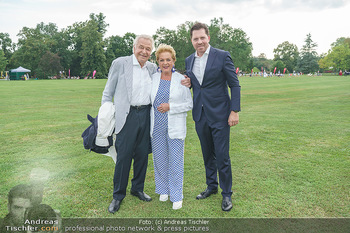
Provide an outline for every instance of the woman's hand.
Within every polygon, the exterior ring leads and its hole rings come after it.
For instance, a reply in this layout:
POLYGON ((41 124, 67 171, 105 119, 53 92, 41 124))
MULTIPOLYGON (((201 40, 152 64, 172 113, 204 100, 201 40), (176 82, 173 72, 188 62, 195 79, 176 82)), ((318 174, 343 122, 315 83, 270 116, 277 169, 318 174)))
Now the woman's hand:
POLYGON ((162 105, 161 103, 157 109, 159 112, 164 113, 170 110, 170 105, 167 103, 162 103, 162 105))

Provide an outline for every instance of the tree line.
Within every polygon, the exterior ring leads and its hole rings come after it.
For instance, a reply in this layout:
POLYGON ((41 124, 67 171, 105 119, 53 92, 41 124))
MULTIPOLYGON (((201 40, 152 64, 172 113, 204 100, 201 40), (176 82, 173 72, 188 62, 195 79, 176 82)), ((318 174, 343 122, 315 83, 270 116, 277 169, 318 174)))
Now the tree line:
MULTIPOLYGON (((45 24, 41 22, 34 28, 23 27, 18 34, 18 42, 14 44, 7 33, 0 33, 0 71, 8 70, 22 66, 31 70, 31 75, 38 78, 43 79, 56 75, 61 71, 72 76, 92 76, 92 72, 96 70, 96 78, 107 78, 109 65, 117 57, 130 55, 132 51, 133 41, 136 36, 133 32, 128 32, 121 36, 116 35, 105 38, 108 25, 102 12, 98 14, 91 13, 85 22, 77 22, 66 28, 59 30, 54 23, 45 24)), ((209 29, 211 46, 231 52, 235 65, 241 71, 250 73, 252 69, 259 72, 262 67, 265 71, 282 70, 286 68, 287 72, 296 71, 306 73, 328 70, 350 69, 350 38, 340 38, 332 44, 329 52, 320 56, 316 53, 317 44, 312 41, 310 33, 306 37, 305 44, 299 51, 296 45, 286 41, 274 48, 274 59, 270 60, 266 58, 265 54, 261 54, 257 57, 252 56, 253 46, 248 36, 242 29, 233 27, 224 23, 222 18, 215 18, 210 21, 209 29)), ((185 71, 185 58, 194 52, 190 37, 190 29, 194 22, 186 22, 177 26, 175 30, 160 27, 153 36, 157 47, 162 42, 173 46, 177 54, 176 68, 180 71, 185 71)), ((153 53, 151 60, 156 61, 153 53)))
POLYGON ((261 67, 262 68, 267 71, 273 72, 274 69, 282 71, 286 68, 287 72, 301 72, 307 74, 317 72, 337 72, 340 70, 350 70, 350 38, 341 37, 331 44, 331 49, 326 53, 320 55, 316 52, 317 44, 312 39, 310 33, 306 35, 305 43, 299 52, 297 46, 287 41, 280 44, 273 50, 274 55, 274 59, 272 60, 267 59, 265 54, 261 54, 257 57, 253 57, 254 72, 259 72, 261 67))

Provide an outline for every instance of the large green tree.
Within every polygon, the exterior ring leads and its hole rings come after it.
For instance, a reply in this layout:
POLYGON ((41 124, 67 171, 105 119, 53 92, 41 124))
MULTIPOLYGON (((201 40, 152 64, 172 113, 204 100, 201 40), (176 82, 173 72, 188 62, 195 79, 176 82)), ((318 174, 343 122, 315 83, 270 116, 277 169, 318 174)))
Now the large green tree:
POLYGON ((73 57, 72 57, 74 52, 72 44, 73 44, 72 39, 67 29, 63 29, 55 35, 54 39, 58 42, 55 48, 53 48, 49 51, 53 54, 57 55, 60 59, 60 64, 62 65, 63 69, 63 70, 67 72, 70 68, 72 63, 73 57))
POLYGON ((90 74, 92 76, 93 71, 96 70, 96 77, 101 78, 106 77, 107 73, 106 57, 105 54, 103 40, 103 35, 98 30, 98 26, 97 22, 93 20, 89 20, 83 30, 82 35, 82 44, 80 54, 82 58, 81 63, 81 76, 85 76, 90 74))
MULTIPOLYGON (((214 18, 208 27, 210 36, 210 45, 217 48, 225 50, 230 52, 234 62, 235 66, 240 68, 240 70, 249 70, 251 67, 252 49, 252 45, 243 29, 234 29, 228 24, 225 25, 222 18, 214 18)), ((177 53, 177 58, 176 67, 181 71, 185 71, 185 58, 195 51, 191 43, 190 30, 194 22, 186 22, 177 27, 177 30, 173 30, 163 27, 159 28, 154 36, 157 45, 164 43, 172 45, 177 53)))
POLYGON ((341 37, 339 38, 334 42, 331 44, 331 48, 333 48, 339 45, 346 44, 348 44, 350 47, 350 38, 341 37))
MULTIPOLYGON (((3 52, 6 59, 8 61, 10 60, 14 50, 14 44, 13 44, 11 39, 8 33, 0 33, 0 48, 3 52)), ((7 65, 3 69, 5 70, 7 65)))
POLYGON ((331 57, 326 54, 321 54, 320 59, 318 63, 320 68, 322 72, 327 71, 334 71, 336 70, 336 66, 332 59, 331 58, 331 57))
POLYGON ((272 71, 271 69, 272 73, 276 66, 276 70, 275 74, 279 74, 278 73, 282 74, 284 72, 284 68, 286 68, 286 67, 285 63, 281 60, 278 60, 274 62, 273 66, 273 70, 272 71))
POLYGON ((106 23, 105 20, 106 17, 101 13, 97 14, 91 13, 89 16, 90 20, 96 22, 97 24, 97 31, 103 35, 107 32, 107 27, 110 25, 106 23))
POLYGON ((80 76, 81 72, 81 66, 82 58, 80 54, 81 49, 82 51, 83 38, 82 36, 83 34, 86 22, 77 22, 67 28, 66 32, 67 36, 71 42, 69 48, 70 54, 70 58, 71 60, 68 69, 70 70, 71 76, 80 76))
POLYGON ((68 36, 66 37, 71 41, 71 45, 69 46, 70 54, 71 59, 69 68, 72 76, 79 76, 77 75, 85 76, 89 74, 92 76, 93 71, 96 70, 96 77, 101 78, 106 77, 107 73, 106 57, 104 49, 104 42, 103 38, 106 31, 107 24, 103 22, 105 18, 102 13, 98 14, 100 15, 90 14, 90 19, 84 22, 79 22, 75 23, 71 26, 69 26, 66 32, 68 36))
POLYGON ((46 78, 50 76, 60 75, 59 74, 60 71, 64 71, 63 66, 62 67, 60 60, 62 59, 56 54, 54 54, 49 51, 47 51, 42 57, 38 66, 37 73, 38 77, 41 77, 46 78))
POLYGON ((318 60, 318 55, 316 51, 317 45, 311 38, 311 34, 309 32, 306 37, 305 41, 305 45, 302 47, 297 65, 297 70, 302 72, 305 73, 310 73, 315 72, 319 69, 318 60))
POLYGON ((107 66, 109 67, 114 59, 115 59, 122 56, 126 56, 130 55, 133 51, 133 41, 135 38, 137 36, 133 33, 127 32, 123 37, 119 36, 112 36, 108 38, 105 40, 106 50, 106 56, 107 66))
POLYGON ((5 71, 6 66, 8 62, 2 49, 0 49, 0 71, 5 71))
POLYGON ((288 72, 292 72, 294 71, 297 64, 298 58, 299 58, 299 54, 297 46, 287 41, 286 41, 276 46, 278 47, 273 50, 274 54, 274 61, 282 60, 281 61, 285 64, 285 68, 286 66, 288 72))
POLYGON ((124 45, 123 42, 123 38, 120 36, 112 36, 105 39, 106 50, 105 57, 106 55, 106 60, 108 67, 112 62, 112 61, 118 57, 123 56, 125 56, 123 52, 124 45))
POLYGON ((15 66, 22 66, 32 70, 32 75, 36 76, 39 64, 44 54, 53 49, 57 48, 58 41, 54 39, 55 36, 58 32, 56 24, 51 23, 47 24, 41 23, 34 28, 24 27, 18 35, 19 37, 17 47, 18 45, 18 50, 15 51, 11 59, 11 64, 15 66))
POLYGON ((333 43, 332 42, 332 47, 328 53, 324 57, 320 59, 319 63, 320 67, 321 68, 325 70, 350 70, 350 38, 346 38, 342 37, 342 38, 337 39, 337 41, 333 43))
POLYGON ((221 18, 213 18, 209 27, 210 36, 211 36, 210 40, 210 44, 215 47, 228 51, 229 51, 233 59, 235 66, 240 68, 240 70, 249 71, 251 67, 252 51, 252 44, 249 40, 248 36, 242 29, 238 28, 234 28, 228 24, 224 24, 223 19, 221 18))
POLYGON ((264 69, 262 70, 271 71, 273 65, 272 64, 273 61, 268 59, 267 60, 266 54, 262 53, 257 57, 254 57, 253 60, 253 67, 257 67, 260 72, 262 67, 264 69))
MULTIPOLYGON (((190 22, 186 22, 177 26, 177 30, 171 30, 164 27, 159 28, 154 36, 156 47, 160 44, 164 43, 172 46, 176 52, 176 56, 177 60, 175 65, 177 70, 181 72, 185 72, 185 58, 195 51, 194 50, 190 38, 190 29, 194 23, 190 22)), ((155 61, 154 54, 151 59, 155 61)))

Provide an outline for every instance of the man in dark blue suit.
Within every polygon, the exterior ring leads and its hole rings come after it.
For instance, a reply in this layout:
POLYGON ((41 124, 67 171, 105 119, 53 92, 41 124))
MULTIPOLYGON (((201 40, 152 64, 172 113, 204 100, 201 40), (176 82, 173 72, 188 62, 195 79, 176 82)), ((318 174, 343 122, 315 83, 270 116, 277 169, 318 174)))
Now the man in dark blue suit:
POLYGON ((233 62, 229 52, 214 48, 209 45, 210 38, 208 29, 206 25, 201 23, 195 23, 191 29, 191 41, 196 52, 186 58, 185 64, 187 78, 182 81, 183 85, 193 88, 193 101, 194 103, 192 112, 196 127, 197 134, 200 140, 203 156, 206 173, 206 180, 207 188, 195 198, 199 199, 203 199, 218 192, 218 186, 217 175, 219 172, 219 183, 222 190, 223 201, 222 202, 222 210, 229 211, 232 209, 232 180, 231 163, 229 153, 229 149, 230 127, 239 123, 240 99, 240 87, 233 62), (231 91, 231 99, 228 92, 228 86, 231 91))

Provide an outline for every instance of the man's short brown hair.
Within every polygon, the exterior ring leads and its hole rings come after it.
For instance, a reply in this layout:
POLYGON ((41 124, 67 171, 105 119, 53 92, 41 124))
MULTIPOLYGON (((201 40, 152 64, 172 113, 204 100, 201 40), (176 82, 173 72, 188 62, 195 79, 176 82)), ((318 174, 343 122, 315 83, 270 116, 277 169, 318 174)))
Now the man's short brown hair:
POLYGON ((30 199, 28 200, 32 201, 33 197, 33 195, 32 186, 27 184, 20 184, 18 185, 17 185, 12 188, 11 189, 8 194, 8 203, 11 205, 13 203, 13 199, 16 198, 30 199))
POLYGON ((208 37, 209 35, 209 30, 206 24, 198 22, 197 22, 191 27, 190 34, 192 39, 192 37, 193 31, 196 30, 204 29, 206 34, 207 34, 208 37))

